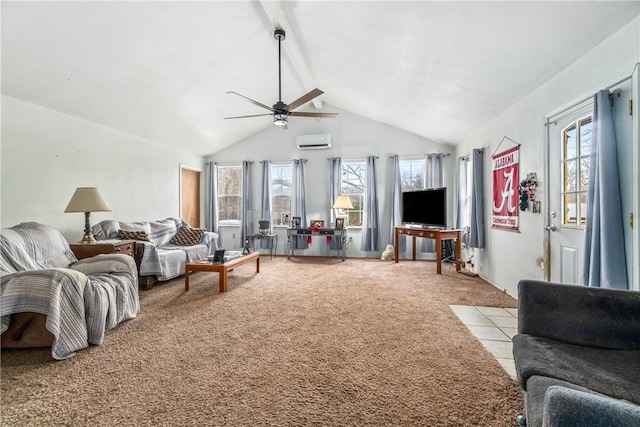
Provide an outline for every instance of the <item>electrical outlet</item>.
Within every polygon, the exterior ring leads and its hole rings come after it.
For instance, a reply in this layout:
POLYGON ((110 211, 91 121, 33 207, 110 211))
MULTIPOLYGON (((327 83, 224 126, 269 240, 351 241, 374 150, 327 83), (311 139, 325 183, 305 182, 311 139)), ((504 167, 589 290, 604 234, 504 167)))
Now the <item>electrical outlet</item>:
POLYGON ((236 239, 236 235, 234 232, 232 235, 232 239, 236 239))

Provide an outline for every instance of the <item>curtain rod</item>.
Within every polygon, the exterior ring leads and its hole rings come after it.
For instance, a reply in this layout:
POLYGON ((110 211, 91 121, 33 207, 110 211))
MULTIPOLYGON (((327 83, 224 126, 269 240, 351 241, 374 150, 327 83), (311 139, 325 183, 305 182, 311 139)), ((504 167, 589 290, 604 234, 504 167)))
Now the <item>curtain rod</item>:
MULTIPOLYGON (((577 101, 573 102, 568 106, 559 111, 553 113, 547 116, 547 126, 552 123, 556 122, 550 119, 556 117, 587 101, 595 96, 595 94, 592 94, 577 101)), ((633 74, 638 67, 640 63, 636 63, 630 75, 614 83, 609 85, 601 90, 609 90, 614 87, 632 78, 633 74)))
POLYGON ((288 160, 264 160, 260 161, 260 163, 269 162, 279 164, 290 163, 288 162, 302 161, 306 163, 308 159, 290 159, 288 160))
MULTIPOLYGON (((447 157, 451 156, 451 153, 425 153, 425 155, 434 155, 432 154, 438 155, 442 155, 443 157, 447 157)), ((417 155, 413 155, 411 156, 407 156, 403 158, 410 158, 421 159, 425 157, 423 156, 417 155)), ((389 157, 390 159, 394 158, 394 155, 390 155, 389 157)))

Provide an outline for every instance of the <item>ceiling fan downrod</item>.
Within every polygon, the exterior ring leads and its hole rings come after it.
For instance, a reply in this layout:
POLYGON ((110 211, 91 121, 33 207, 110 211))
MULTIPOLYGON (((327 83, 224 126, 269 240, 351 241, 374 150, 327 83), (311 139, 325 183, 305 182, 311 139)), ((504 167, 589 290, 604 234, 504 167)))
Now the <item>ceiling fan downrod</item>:
POLYGON ((279 92, 279 103, 282 103, 281 84, 281 42, 285 39, 286 35, 285 30, 280 28, 276 28, 274 32, 274 37, 278 42, 278 66, 279 64, 278 70, 279 92))

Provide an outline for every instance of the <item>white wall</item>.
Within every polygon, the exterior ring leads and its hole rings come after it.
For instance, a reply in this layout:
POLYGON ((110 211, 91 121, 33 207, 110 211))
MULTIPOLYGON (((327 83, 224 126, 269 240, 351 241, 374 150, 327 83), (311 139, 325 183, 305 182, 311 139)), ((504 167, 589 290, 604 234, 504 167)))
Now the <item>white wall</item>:
POLYGON ((520 161, 521 178, 528 172, 537 172, 540 181, 536 194, 536 200, 544 200, 544 150, 545 136, 544 117, 630 75, 640 58, 640 18, 636 18, 618 32, 597 46, 573 64, 510 108, 497 118, 472 134, 457 148, 457 156, 469 155, 474 148, 484 148, 485 190, 485 249, 474 251, 476 270, 481 276, 515 296, 517 283, 522 278, 544 279, 544 273, 536 263, 536 259, 543 254, 545 234, 543 230, 545 215, 520 211, 520 232, 516 233, 491 229, 491 157, 504 135, 521 144, 520 161))
MULTIPOLYGON (((385 246, 389 241, 390 211, 387 207, 390 203, 389 196, 391 166, 389 156, 396 154, 400 156, 422 156, 428 153, 453 153, 453 147, 432 141, 362 117, 325 104, 323 111, 339 113, 337 118, 320 120, 292 117, 289 121, 288 130, 283 130, 271 124, 264 130, 210 157, 209 160, 221 164, 236 163, 246 160, 254 161, 252 169, 253 207, 259 209, 261 160, 286 161, 296 158, 306 158, 307 219, 328 219, 330 206, 328 198, 328 157, 340 157, 344 160, 363 160, 369 155, 378 155, 377 176, 379 184, 379 202, 381 226, 381 250, 377 252, 364 252, 360 250, 361 240, 361 228, 349 228, 348 236, 354 238, 347 251, 347 257, 379 257, 385 246), (329 132, 332 136, 332 149, 299 151, 296 146, 296 135, 329 132)), ((449 225, 453 226, 454 174, 454 156, 448 156, 445 161, 445 185, 449 188, 448 199, 449 225)), ((225 247, 240 247, 239 227, 225 227, 220 230, 222 242, 225 247)), ((319 238, 315 238, 309 250, 295 252, 306 255, 337 255, 329 252, 319 238)), ((286 236, 284 229, 279 229, 278 254, 285 254, 286 236)), ((267 125, 270 118, 265 118, 267 125)))
POLYGON ((104 219, 135 220, 153 220, 179 215, 179 164, 203 168, 203 158, 110 128, 3 95, 2 99, 1 192, 1 225, 6 228, 25 221, 36 221, 50 225, 61 231, 69 241, 79 241, 83 235, 84 214, 63 212, 76 187, 97 186, 114 211, 91 214, 92 224, 104 219))

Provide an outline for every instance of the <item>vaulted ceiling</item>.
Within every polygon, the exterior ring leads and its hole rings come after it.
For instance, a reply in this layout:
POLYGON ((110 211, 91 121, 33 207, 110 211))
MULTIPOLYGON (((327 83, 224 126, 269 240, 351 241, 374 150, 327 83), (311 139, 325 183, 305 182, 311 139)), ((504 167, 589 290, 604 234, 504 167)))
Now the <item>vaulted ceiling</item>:
MULTIPOLYGON (((528 2, 266 1, 154 2, 2 2, 2 93, 19 99, 206 156, 274 124, 269 116, 225 121, 225 117, 269 112, 227 91, 235 91, 271 107, 278 99, 278 43, 272 35, 276 25, 285 29, 288 35, 282 43, 282 99, 286 104, 317 87, 326 93, 298 110, 330 112, 333 106, 442 143, 457 144, 475 129, 496 116, 640 14, 640 2, 528 2)), ((295 117, 289 121, 314 119, 295 117)))

